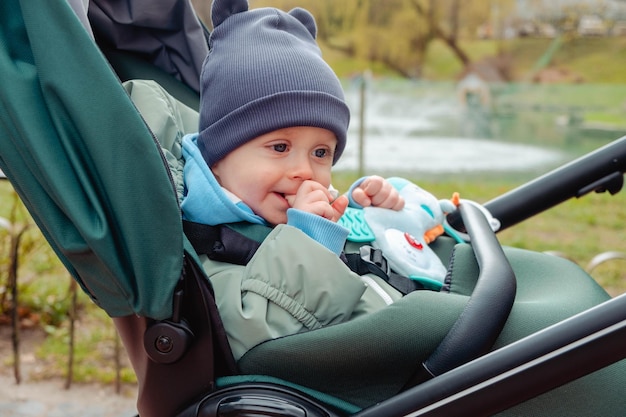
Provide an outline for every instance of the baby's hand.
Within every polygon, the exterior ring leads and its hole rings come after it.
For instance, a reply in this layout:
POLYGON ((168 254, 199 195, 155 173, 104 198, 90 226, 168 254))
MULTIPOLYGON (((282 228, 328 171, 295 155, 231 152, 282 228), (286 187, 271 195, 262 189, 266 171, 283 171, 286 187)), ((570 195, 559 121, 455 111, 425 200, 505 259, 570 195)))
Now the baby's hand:
POLYGON ((292 208, 297 209, 321 216, 336 223, 343 214, 348 204, 348 200, 346 196, 341 196, 333 201, 333 196, 329 190, 321 184, 315 181, 307 180, 302 183, 296 194, 285 197, 292 208))
POLYGON ((386 180, 379 176, 370 176, 352 190, 352 197, 354 201, 364 207, 371 206, 390 209, 398 211, 404 207, 405 202, 396 189, 386 180))

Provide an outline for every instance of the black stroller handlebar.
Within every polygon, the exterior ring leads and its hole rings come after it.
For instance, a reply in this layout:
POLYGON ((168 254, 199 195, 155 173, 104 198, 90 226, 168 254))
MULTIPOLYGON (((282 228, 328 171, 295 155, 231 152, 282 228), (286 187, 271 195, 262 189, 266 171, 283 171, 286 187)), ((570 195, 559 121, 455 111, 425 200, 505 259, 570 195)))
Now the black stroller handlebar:
POLYGON ((512 268, 506 257, 502 248, 483 213, 475 205, 461 204, 459 208, 471 240, 472 247, 480 270, 479 278, 468 302, 462 313, 442 342, 423 365, 433 376, 437 376, 488 352, 501 332, 512 308, 516 293, 516 278, 512 268))
POLYGON ((473 205, 460 203, 459 210, 471 240, 472 248, 480 270, 478 279, 469 301, 459 317, 446 336, 409 382, 407 387, 416 385, 453 369, 489 352, 504 326, 513 305, 516 293, 516 279, 515 274, 485 216, 478 208, 473 205))
MULTIPOLYGON (((626 171, 626 135, 598 149, 506 193, 499 196, 483 205, 501 224, 500 231, 514 225, 573 197, 579 198, 590 192, 609 192, 614 195, 621 190, 624 181, 623 175, 626 171)), ((463 230, 461 216, 455 211, 449 215, 447 220, 451 226, 458 230, 463 230)))

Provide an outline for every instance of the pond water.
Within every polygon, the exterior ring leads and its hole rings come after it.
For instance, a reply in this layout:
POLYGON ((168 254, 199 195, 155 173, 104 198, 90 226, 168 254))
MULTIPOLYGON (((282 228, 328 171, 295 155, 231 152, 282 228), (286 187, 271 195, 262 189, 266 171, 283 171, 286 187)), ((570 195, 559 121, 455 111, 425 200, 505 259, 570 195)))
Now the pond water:
MULTIPOLYGON (((430 173, 435 174, 469 172, 493 173, 502 172, 545 172, 570 160, 582 152, 572 121, 578 120, 578 110, 570 106, 551 107, 547 112, 541 102, 524 106, 510 105, 516 102, 510 93, 491 97, 482 104, 480 99, 469 101, 459 94, 458 86, 451 83, 383 82, 368 82, 364 98, 363 171, 367 173, 379 172, 384 173, 395 172, 430 173)), ((359 81, 347 84, 346 95, 352 114, 346 149, 335 170, 359 170, 361 90, 359 81)), ((619 137, 616 133, 609 133, 606 137, 597 141, 597 147, 619 137)))
MULTIPOLYGON (((527 171, 552 165, 565 159, 563 153, 530 145, 507 143, 476 138, 432 137, 409 138, 400 136, 368 135, 365 150, 364 169, 385 172, 395 171, 402 172, 457 173, 467 171, 527 171)), ((358 146, 347 146, 345 153, 334 169, 339 170, 357 170, 359 162, 358 146)))

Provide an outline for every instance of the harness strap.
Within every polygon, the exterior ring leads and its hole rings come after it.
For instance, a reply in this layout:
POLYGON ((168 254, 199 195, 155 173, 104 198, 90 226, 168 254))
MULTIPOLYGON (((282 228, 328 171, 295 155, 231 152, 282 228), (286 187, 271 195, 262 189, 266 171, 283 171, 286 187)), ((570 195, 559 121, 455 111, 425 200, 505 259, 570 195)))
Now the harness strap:
POLYGON ((251 259, 259 247, 260 243, 224 225, 216 225, 214 226, 183 220, 183 230, 188 239, 198 254, 205 254, 212 260, 240 265, 246 265, 251 259))
POLYGON ((429 289, 417 281, 415 281, 394 272, 389 267, 387 261, 380 249, 365 245, 361 247, 359 253, 344 254, 346 263, 351 270, 360 275, 371 273, 386 281, 390 285, 404 295, 417 290, 422 290, 429 289))
MULTIPOLYGON (((212 260, 245 266, 251 259, 260 246, 259 242, 225 225, 209 225, 183 220, 183 231, 198 254, 205 254, 212 260)), ((342 254, 343 260, 350 269, 360 275, 371 273, 379 277, 404 295, 413 291, 427 289, 423 284, 391 271, 381 250, 365 245, 360 248, 360 253, 342 254)))

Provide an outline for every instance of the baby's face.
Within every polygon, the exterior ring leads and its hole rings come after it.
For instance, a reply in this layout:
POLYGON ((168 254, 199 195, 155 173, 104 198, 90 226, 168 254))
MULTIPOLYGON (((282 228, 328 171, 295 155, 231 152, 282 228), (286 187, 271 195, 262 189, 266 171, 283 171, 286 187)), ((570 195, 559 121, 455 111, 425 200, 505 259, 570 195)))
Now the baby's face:
POLYGON ((314 127, 291 127, 270 132, 254 139, 237 148, 215 164, 211 168, 219 183, 225 188, 240 198, 257 214, 273 225, 286 223, 287 219, 286 211, 290 206, 286 197, 295 195, 297 191, 304 181, 311 180, 319 183, 326 188, 330 187, 333 157, 337 142, 334 133, 325 129, 314 127))

